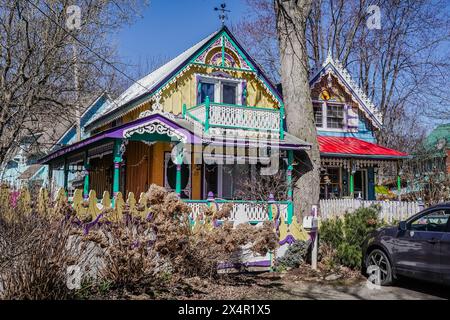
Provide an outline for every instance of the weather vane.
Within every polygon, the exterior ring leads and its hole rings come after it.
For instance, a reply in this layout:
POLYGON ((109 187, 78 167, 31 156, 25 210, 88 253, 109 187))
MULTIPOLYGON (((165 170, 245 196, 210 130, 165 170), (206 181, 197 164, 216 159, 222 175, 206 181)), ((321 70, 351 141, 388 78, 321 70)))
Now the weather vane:
POLYGON ((226 13, 231 11, 226 9, 226 4, 224 3, 223 2, 220 6, 220 8, 216 7, 215 6, 214 11, 220 11, 219 18, 221 21, 223 27, 225 24, 225 20, 228 18, 226 13))

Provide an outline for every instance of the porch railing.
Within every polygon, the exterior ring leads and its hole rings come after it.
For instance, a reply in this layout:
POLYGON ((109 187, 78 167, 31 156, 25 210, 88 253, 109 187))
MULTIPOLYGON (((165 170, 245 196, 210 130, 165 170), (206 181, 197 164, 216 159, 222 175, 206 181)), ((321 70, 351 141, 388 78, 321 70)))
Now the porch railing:
POLYGON ((276 109, 237 105, 210 102, 208 98, 204 103, 198 105, 188 109, 185 104, 183 107, 183 116, 194 120, 200 123, 204 126, 204 130, 207 131, 212 127, 221 128, 228 128, 246 130, 254 130, 274 132, 280 134, 280 138, 284 138, 284 108, 276 109))
POLYGON ((376 201, 352 199, 327 199, 325 200, 320 200, 320 214, 322 219, 326 219, 334 217, 338 217, 343 215, 347 212, 351 213, 360 208, 365 207, 369 207, 377 204, 380 208, 379 218, 390 223, 398 221, 404 220, 420 211, 424 208, 422 203, 418 202, 394 201, 376 201))
POLYGON ((267 221, 276 219, 278 215, 285 217, 286 222, 292 220, 292 203, 288 201, 259 201, 237 200, 223 200, 216 199, 212 200, 184 200, 192 209, 192 215, 191 217, 194 221, 198 216, 202 214, 204 206, 214 206, 218 211, 226 204, 231 204, 232 208, 229 219, 237 224, 245 222, 255 223, 267 221))

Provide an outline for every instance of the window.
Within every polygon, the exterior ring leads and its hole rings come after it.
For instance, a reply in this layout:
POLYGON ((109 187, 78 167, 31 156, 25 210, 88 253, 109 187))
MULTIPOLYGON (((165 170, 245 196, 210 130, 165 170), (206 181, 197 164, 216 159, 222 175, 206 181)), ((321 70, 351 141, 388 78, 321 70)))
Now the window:
POLYGON ((316 127, 322 129, 335 129, 342 130, 346 128, 346 121, 345 106, 344 104, 324 102, 322 101, 314 101, 313 104, 314 120, 315 118, 316 127))
POLYGON ((443 232, 447 231, 447 225, 449 218, 450 214, 450 210, 439 210, 433 211, 422 216, 414 220, 410 224, 410 230, 420 231, 443 232))
POLYGON ((314 116, 316 125, 316 127, 323 127, 323 107, 322 103, 313 103, 314 116))
POLYGON ((200 85, 201 85, 200 96, 200 103, 206 102, 205 101, 206 97, 209 96, 210 101, 214 101, 215 85, 216 84, 212 83, 201 82, 200 85))
POLYGON ((236 84, 231 84, 225 83, 223 84, 222 85, 222 103, 229 104, 236 104, 236 94, 237 88, 236 84))
POLYGON ((327 128, 331 128, 342 129, 344 128, 344 106, 342 105, 335 105, 327 104, 327 128))
POLYGON ((327 199, 340 198, 341 194, 340 182, 341 178, 340 168, 333 168, 329 167, 324 169, 321 173, 320 182, 320 199, 327 199))
POLYGON ((205 78, 200 81, 199 86, 199 94, 198 103, 203 103, 208 95, 211 102, 221 103, 228 104, 239 104, 242 102, 238 99, 240 92, 238 84, 242 82, 238 80, 228 79, 205 78))

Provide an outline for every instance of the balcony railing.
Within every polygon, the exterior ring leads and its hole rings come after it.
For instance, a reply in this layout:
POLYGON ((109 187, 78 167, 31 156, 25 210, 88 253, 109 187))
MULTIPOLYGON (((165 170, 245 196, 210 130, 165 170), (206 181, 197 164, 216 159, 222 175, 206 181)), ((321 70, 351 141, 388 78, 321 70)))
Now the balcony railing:
POLYGON ((284 137, 284 108, 276 109, 237 105, 210 102, 208 96, 202 104, 189 108, 183 105, 183 117, 192 119, 202 124, 206 133, 211 128, 239 129, 243 130, 266 131, 279 134, 282 140, 284 137))

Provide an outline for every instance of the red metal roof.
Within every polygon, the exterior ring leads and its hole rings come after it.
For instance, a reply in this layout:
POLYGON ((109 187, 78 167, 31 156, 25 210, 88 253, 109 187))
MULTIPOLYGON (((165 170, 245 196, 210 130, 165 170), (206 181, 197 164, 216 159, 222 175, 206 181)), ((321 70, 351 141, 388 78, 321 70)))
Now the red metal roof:
POLYGON ((321 154, 328 155, 333 154, 333 155, 365 157, 388 158, 403 158, 408 157, 408 154, 391 149, 372 143, 352 137, 339 137, 319 136, 318 139, 321 154))

